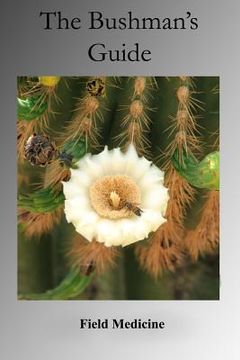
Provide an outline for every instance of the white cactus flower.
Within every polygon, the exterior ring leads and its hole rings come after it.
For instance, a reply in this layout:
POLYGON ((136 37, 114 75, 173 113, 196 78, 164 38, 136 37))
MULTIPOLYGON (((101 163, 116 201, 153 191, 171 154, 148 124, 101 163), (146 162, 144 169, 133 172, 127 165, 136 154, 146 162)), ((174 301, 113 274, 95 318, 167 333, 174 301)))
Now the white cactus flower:
POLYGON ((121 152, 120 147, 109 151, 106 146, 104 151, 96 155, 87 154, 77 162, 77 169, 71 169, 71 176, 69 181, 63 183, 63 190, 65 197, 65 213, 67 221, 73 224, 77 232, 90 241, 94 239, 108 247, 113 246, 126 246, 146 238, 150 233, 155 231, 166 221, 165 214, 169 197, 167 188, 163 186, 164 173, 148 160, 143 157, 138 157, 135 149, 131 144, 125 153, 121 152))

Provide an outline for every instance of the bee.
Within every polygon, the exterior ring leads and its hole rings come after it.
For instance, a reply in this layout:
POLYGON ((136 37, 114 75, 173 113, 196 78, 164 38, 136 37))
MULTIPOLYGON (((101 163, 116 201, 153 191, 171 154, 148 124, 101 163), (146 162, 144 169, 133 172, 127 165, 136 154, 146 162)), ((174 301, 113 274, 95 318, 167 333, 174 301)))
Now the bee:
POLYGON ((80 273, 85 276, 89 276, 90 275, 94 272, 95 268, 94 263, 92 260, 89 264, 82 264, 80 267, 80 273))
POLYGON ((91 96, 104 96, 105 94, 105 82, 100 78, 94 78, 96 79, 87 82, 86 87, 86 88, 88 92, 91 96))
POLYGON ((135 203, 130 203, 132 202, 125 201, 124 203, 124 207, 128 210, 134 213, 135 215, 140 217, 142 215, 143 211, 143 210, 138 207, 135 203))
POLYGON ((29 161, 32 165, 45 166, 50 163, 55 159, 59 158, 59 153, 56 148, 54 144, 50 141, 48 136, 43 135, 34 133, 34 134, 29 137, 25 144, 24 149, 24 155, 25 159, 29 161))

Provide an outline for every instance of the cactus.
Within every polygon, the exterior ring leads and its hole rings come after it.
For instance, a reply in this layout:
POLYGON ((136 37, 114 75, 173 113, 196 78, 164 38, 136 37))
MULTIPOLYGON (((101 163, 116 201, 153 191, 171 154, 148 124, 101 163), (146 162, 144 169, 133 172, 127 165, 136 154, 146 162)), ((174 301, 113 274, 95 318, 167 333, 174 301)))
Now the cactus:
MULTIPOLYGON (((18 276, 19 298, 24 299, 194 299, 218 299, 219 192, 219 79, 215 77, 91 77, 27 76, 18 78, 17 122, 18 192, 19 272, 18 276), (91 214, 79 224, 73 216, 75 200, 72 196, 78 181, 85 187, 89 177, 84 170, 88 165, 95 178, 111 157, 114 179, 105 175, 90 186, 91 214), (152 180, 162 184, 155 196, 154 189, 148 189, 152 203, 163 212, 154 220, 142 206, 144 194, 138 192, 138 183, 133 184, 126 174, 118 174, 118 160, 131 171, 131 166, 136 166, 128 158, 134 160, 145 178, 142 186, 148 187, 147 176, 151 172, 152 180), (98 237, 89 224, 94 211, 110 226, 102 227, 98 237), (98 190, 109 192, 107 201, 104 206, 98 190), (123 235, 121 239, 114 235, 121 223, 121 230, 123 235), (138 224, 134 231, 130 230, 130 218, 138 224), (162 206, 158 202, 158 192, 164 199, 162 206), (148 230, 143 227, 141 222, 146 219, 148 230)), ((81 213, 82 207, 77 203, 76 207, 81 213)))

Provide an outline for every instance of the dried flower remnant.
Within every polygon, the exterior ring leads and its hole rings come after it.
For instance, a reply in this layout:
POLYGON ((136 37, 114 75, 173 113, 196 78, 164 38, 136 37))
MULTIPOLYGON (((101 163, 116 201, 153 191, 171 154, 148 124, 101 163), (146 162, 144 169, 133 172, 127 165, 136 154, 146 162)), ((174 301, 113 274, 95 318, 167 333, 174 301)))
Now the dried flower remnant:
POLYGON ((25 149, 24 147, 25 153, 25 159, 29 161, 32 165, 46 166, 46 165, 51 163, 54 159, 58 158, 59 154, 57 150, 55 145, 50 141, 48 136, 43 135, 34 133, 34 134, 29 137, 25 144, 25 149))

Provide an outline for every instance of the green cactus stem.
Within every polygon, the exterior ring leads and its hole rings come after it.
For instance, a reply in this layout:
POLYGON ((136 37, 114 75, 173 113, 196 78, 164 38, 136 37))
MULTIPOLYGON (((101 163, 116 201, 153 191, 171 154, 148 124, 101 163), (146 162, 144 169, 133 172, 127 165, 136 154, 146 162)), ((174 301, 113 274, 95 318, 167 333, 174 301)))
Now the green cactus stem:
POLYGON ((74 164, 82 157, 86 154, 87 150, 87 146, 85 141, 86 140, 81 138, 78 140, 70 140, 64 143, 62 147, 61 146, 60 157, 60 161, 71 167, 74 167, 74 164))
POLYGON ((185 178, 190 184, 196 187, 211 190, 219 190, 219 152, 218 151, 210 153, 206 156, 199 162, 192 156, 183 155, 182 163, 181 160, 180 162, 176 151, 172 161, 175 168, 181 176, 185 178))
POLYGON ((92 281, 93 275, 89 276, 84 276, 80 274, 78 269, 71 269, 66 276, 62 281, 56 288, 52 289, 40 294, 36 293, 32 294, 23 294, 19 295, 19 299, 26 300, 64 300, 76 297, 80 295, 92 281))
POLYGON ((64 196, 62 191, 56 191, 56 190, 49 187, 48 187, 36 191, 30 194, 19 194, 18 199, 18 206, 26 210, 39 213, 44 212, 51 212, 55 210, 60 206, 63 205, 64 200, 64 196))
POLYGON ((24 120, 30 121, 35 119, 41 116, 46 112, 48 105, 46 101, 43 101, 42 96, 32 96, 25 99, 23 99, 17 98, 17 115, 19 119, 24 120))

